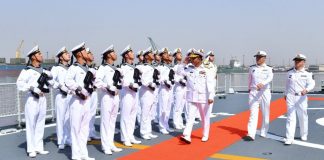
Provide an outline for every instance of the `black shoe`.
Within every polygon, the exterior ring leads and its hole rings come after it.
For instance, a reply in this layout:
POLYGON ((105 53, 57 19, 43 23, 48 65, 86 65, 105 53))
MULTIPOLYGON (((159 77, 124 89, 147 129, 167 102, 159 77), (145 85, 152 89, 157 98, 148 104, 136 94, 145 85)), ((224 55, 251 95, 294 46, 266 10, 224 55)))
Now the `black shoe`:
POLYGON ((242 138, 244 139, 242 140, 247 141, 254 141, 254 139, 250 136, 246 136, 242 138))
POLYGON ((191 141, 187 140, 183 135, 182 137, 181 135, 180 140, 186 143, 187 144, 191 144, 191 141))

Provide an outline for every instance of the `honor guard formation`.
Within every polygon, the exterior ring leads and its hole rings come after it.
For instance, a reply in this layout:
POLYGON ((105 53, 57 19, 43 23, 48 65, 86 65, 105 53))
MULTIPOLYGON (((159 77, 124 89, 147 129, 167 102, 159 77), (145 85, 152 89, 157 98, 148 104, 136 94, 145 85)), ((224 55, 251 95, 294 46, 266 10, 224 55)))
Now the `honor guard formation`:
MULTIPOLYGON (((184 130, 180 140, 187 144, 191 144, 191 133, 197 118, 201 120, 202 126, 202 143, 209 140, 210 119, 216 91, 217 67, 214 63, 214 52, 210 51, 206 53, 202 50, 190 49, 185 54, 179 47, 172 51, 167 48, 163 48, 159 50, 154 50, 150 47, 142 51, 135 53, 130 45, 120 52, 116 52, 113 45, 110 46, 101 53, 102 61, 100 66, 94 65, 94 56, 91 50, 86 47, 85 43, 81 43, 69 51, 66 47, 62 47, 56 54, 58 64, 49 70, 42 67, 43 55, 37 45, 27 55, 29 59, 26 68, 22 70, 17 80, 17 89, 27 95, 25 105, 27 152, 29 157, 35 157, 39 154, 50 154, 44 147, 43 141, 47 101, 45 97, 51 89, 55 92, 56 125, 57 145, 59 150, 64 150, 66 146, 71 146, 71 158, 75 160, 93 160, 88 156, 87 141, 95 139, 101 141, 101 149, 104 154, 110 155, 116 152, 122 152, 121 148, 116 147, 114 143, 116 123, 117 118, 120 112, 120 140, 127 148, 159 136, 152 133, 152 121, 157 122, 161 134, 169 134, 175 131, 184 130), (96 113, 98 106, 100 107, 100 136, 96 133, 94 125, 96 113), (139 127, 141 137, 134 137, 134 129, 139 127), (122 64, 115 65, 120 57, 122 64)), ((305 70, 306 55, 298 54, 294 59, 294 67, 287 71, 285 91, 285 99, 287 104, 286 137, 284 144, 291 145, 294 141, 297 117, 299 121, 301 140, 307 141, 308 136, 307 93, 311 91, 315 85, 312 74, 305 70)), ((249 93, 248 102, 250 109, 250 116, 247 126, 248 134, 244 138, 250 142, 255 140, 260 107, 262 112, 262 118, 261 137, 267 137, 269 125, 271 95, 270 86, 274 76, 272 67, 266 64, 267 52, 259 51, 255 54, 256 64, 249 67, 248 82, 249 93)))

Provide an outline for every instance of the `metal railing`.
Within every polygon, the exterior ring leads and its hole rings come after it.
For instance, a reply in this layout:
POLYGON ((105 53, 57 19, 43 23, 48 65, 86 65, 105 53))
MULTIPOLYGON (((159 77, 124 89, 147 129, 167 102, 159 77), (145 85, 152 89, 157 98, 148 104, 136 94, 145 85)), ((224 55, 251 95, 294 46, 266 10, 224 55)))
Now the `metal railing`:
MULTIPOLYGON (((24 109, 26 98, 26 94, 21 92, 17 91, 16 83, 0 83, 0 117, 1 119, 10 117, 14 122, 11 122, 20 127, 24 119, 24 109)), ((248 91, 248 73, 230 73, 232 74, 219 73, 217 76, 217 82, 216 84, 217 94, 224 94, 228 93, 229 89, 231 88, 235 91, 240 92, 240 91, 244 92, 248 91)), ((286 78, 286 73, 275 73, 274 78, 271 85, 272 92, 283 92, 285 88, 286 78)), ((46 94, 47 102, 47 118, 51 118, 53 120, 55 117, 54 96, 54 92, 52 89, 49 94, 46 94)), ((314 73, 314 78, 316 82, 316 87, 315 85, 314 91, 321 91, 322 80, 324 80, 324 73, 314 73)))

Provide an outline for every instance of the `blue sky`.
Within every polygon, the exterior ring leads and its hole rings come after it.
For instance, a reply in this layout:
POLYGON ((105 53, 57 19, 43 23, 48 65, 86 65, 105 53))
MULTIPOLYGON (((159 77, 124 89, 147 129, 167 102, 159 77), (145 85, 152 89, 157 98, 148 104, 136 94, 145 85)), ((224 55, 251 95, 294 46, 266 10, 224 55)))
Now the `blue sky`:
POLYGON ((21 40, 25 41, 22 51, 25 55, 35 44, 39 44, 40 48, 44 53, 48 52, 51 58, 63 46, 70 48, 83 41, 95 52, 98 63, 102 51, 111 44, 114 44, 117 51, 121 51, 126 45, 131 44, 135 51, 147 48, 149 43, 146 37, 150 35, 160 47, 168 47, 172 49, 179 47, 186 51, 192 47, 199 49, 203 47, 205 51, 214 50, 216 54, 217 64, 228 63, 231 57, 235 57, 241 61, 244 54, 246 65, 253 63, 253 55, 259 50, 265 50, 271 59, 271 64, 288 64, 296 53, 304 53, 308 58, 309 63, 319 63, 324 64, 324 1, 320 0, 177 0, 165 0, 161 1, 147 0, 56 0, 52 1, 46 0, 31 0, 27 1, 11 0, 2 0, 0 4, 1 8, 0 13, 0 57, 14 57, 16 48, 21 40))

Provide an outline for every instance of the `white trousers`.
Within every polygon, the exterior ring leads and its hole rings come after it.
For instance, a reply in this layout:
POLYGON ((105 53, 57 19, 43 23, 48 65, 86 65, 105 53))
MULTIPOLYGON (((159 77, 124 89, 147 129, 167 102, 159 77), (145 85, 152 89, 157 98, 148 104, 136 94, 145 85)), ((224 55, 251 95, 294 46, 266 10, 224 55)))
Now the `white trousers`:
POLYGON ((72 96, 70 95, 65 96, 62 94, 58 92, 55 97, 56 118, 56 125, 57 139, 57 143, 58 145, 71 144, 70 130, 70 113, 69 102, 72 96))
POLYGON ((38 99, 33 96, 29 93, 28 94, 27 99, 25 105, 25 109, 26 129, 27 149, 27 153, 38 151, 42 151, 44 150, 43 145, 43 140, 45 123, 46 111, 46 99, 45 97, 41 97, 38 99))
POLYGON ((94 126, 95 122, 95 118, 98 104, 98 92, 96 91, 94 91, 91 96, 90 99, 90 113, 91 117, 89 125, 89 137, 94 137, 98 135, 96 135, 95 124, 94 126))
POLYGON ((174 90, 175 98, 174 103, 173 116, 173 120, 174 126, 177 128, 179 128, 184 125, 183 124, 182 114, 184 109, 185 103, 186 99, 185 101, 186 88, 179 84, 176 84, 174 90))
POLYGON ((135 96, 136 101, 137 113, 136 115, 138 124, 140 124, 141 120, 141 107, 139 94, 141 86, 138 90, 137 94, 136 92, 136 98, 135 96))
POLYGON ((183 135, 186 136, 190 136, 192 131, 193 125, 195 120, 196 114, 199 110, 200 115, 202 119, 203 132, 203 136, 208 138, 209 137, 210 121, 210 114, 212 109, 213 108, 209 106, 208 103, 198 103, 188 102, 188 120, 185 128, 183 132, 183 135))
POLYGON ((261 106, 262 116, 262 121, 261 134, 266 135, 268 131, 269 127, 270 104, 271 100, 271 93, 269 89, 265 89, 267 90, 256 91, 258 90, 251 90, 249 94, 249 99, 250 115, 248 125, 248 136, 255 138, 257 127, 258 121, 259 109, 261 106))
POLYGON ((286 139, 289 140, 294 140, 296 125, 296 112, 298 117, 300 129, 300 136, 302 137, 306 137, 307 139, 308 133, 308 116, 307 112, 308 104, 308 100, 307 96, 297 96, 290 94, 288 94, 286 99, 287 107, 287 111, 286 132, 286 139))
POLYGON ((101 137, 102 149, 105 151, 111 150, 114 146, 115 148, 114 142, 114 138, 116 121, 118 113, 119 107, 119 95, 115 96, 113 96, 107 93, 105 93, 102 98, 101 101, 101 122, 100 127, 101 137))
POLYGON ((160 112, 159 103, 159 99, 160 89, 157 88, 154 92, 154 99, 153 106, 151 114, 152 120, 157 119, 155 118, 159 118, 159 112, 160 114, 159 110, 160 112))
POLYGON ((159 92, 159 126, 161 130, 164 130, 169 129, 169 125, 168 123, 170 115, 171 107, 171 101, 172 103, 171 96, 172 90, 167 88, 166 86, 162 85, 159 92))
POLYGON ((82 157, 88 157, 87 142, 88 137, 89 133, 89 122, 91 118, 90 111, 90 97, 89 97, 85 100, 80 99, 80 98, 75 95, 73 95, 70 102, 70 120, 71 130, 72 150, 72 159, 78 159, 82 157))
POLYGON ((147 87, 143 86, 142 86, 139 92, 140 101, 141 109, 141 114, 140 131, 141 135, 147 135, 152 133, 152 127, 151 120, 152 122, 151 114, 153 110, 154 96, 154 92, 147 87))
POLYGON ((127 87, 124 87, 121 92, 121 118, 120 122, 121 132, 121 141, 130 143, 130 141, 135 139, 134 136, 135 124, 137 112, 136 99, 136 92, 133 91, 127 87))

